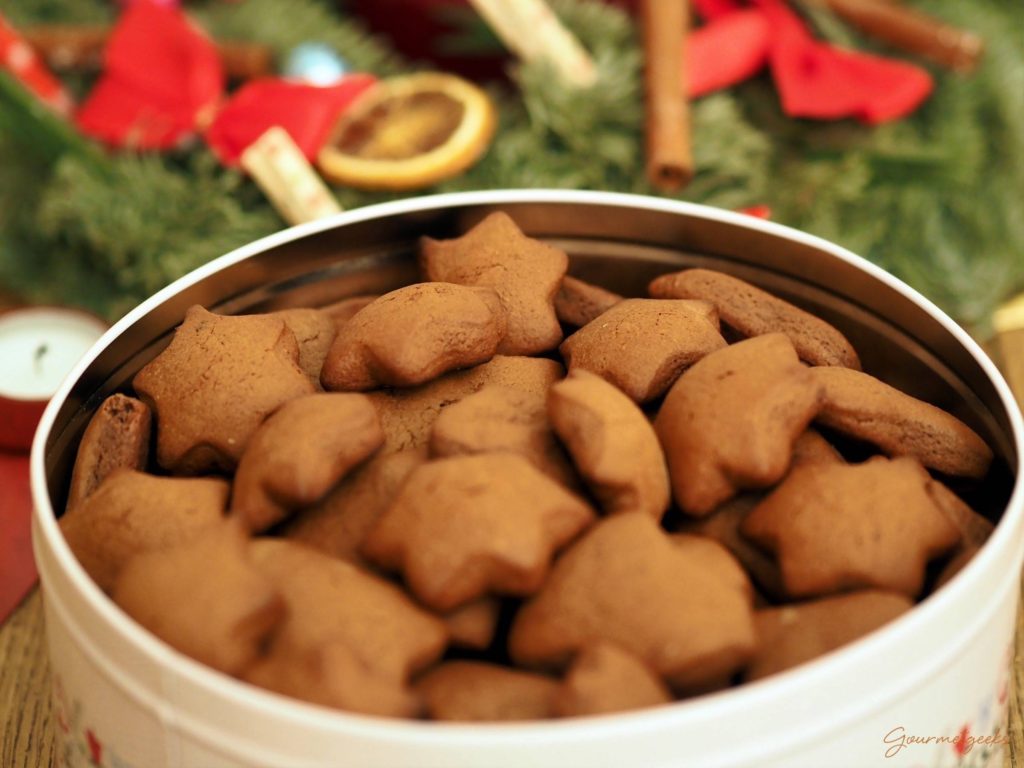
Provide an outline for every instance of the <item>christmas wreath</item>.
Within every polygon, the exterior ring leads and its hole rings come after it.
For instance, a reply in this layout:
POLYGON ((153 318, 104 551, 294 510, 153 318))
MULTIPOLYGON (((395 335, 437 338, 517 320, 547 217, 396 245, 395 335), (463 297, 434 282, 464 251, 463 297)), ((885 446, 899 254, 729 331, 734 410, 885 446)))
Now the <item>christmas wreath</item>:
MULTIPOLYGON (((691 108, 695 177, 678 198, 734 209, 768 206, 774 220, 823 236, 864 255, 921 290, 975 332, 984 336, 993 308, 1024 286, 1024 217, 1017 211, 1024 196, 1024 17, 1016 0, 914 0, 913 7, 981 35, 986 53, 971 74, 931 67, 934 90, 911 116, 875 126, 848 119, 826 122, 787 116, 769 77, 761 75, 695 100, 691 108)), ((6 76, 0 86, 0 282, 31 299, 84 306, 114 318, 173 279, 216 256, 282 227, 282 221, 247 175, 225 166, 202 144, 163 153, 107 152, 49 113, 6 76)), ((422 193, 463 189, 534 187, 581 188, 661 194, 645 177, 643 157, 643 58, 635 20, 618 8, 586 0, 551 0, 554 12, 592 55, 599 77, 588 89, 565 85, 541 62, 510 64, 509 83, 489 86, 500 116, 497 134, 483 158, 469 170, 422 193)), ((336 50, 350 70, 386 77, 417 68, 366 32, 354 18, 319 0, 202 0, 188 4, 186 13, 215 39, 261 43, 281 62, 301 44, 314 40, 336 50)), ((105 0, 7 0, 3 15, 15 28, 36 24, 112 24, 121 8, 105 0)), ((820 3, 795 3, 818 38, 856 48, 904 56, 860 35, 820 3)), ((384 200, 397 194, 335 188, 337 199, 346 209, 384 200)), ((63 74, 64 85, 79 96, 93 86, 90 77, 63 74)))

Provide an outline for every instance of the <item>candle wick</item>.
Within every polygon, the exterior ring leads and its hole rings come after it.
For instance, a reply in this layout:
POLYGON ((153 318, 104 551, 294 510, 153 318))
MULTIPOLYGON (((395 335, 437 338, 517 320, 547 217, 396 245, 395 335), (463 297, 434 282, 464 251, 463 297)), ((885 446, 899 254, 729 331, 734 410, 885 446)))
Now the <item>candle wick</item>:
POLYGON ((34 362, 37 373, 40 371, 42 358, 47 354, 49 348, 47 343, 41 343, 36 349, 34 355, 34 362))

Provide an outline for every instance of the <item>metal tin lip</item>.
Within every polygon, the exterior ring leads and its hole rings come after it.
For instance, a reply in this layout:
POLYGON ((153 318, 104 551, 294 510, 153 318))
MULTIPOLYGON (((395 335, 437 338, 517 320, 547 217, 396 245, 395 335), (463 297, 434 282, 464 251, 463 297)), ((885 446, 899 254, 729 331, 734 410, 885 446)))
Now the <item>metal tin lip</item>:
MULTIPOLYGON (((152 296, 115 324, 80 361, 50 402, 42 418, 32 447, 30 472, 34 504, 34 541, 36 548, 47 547, 93 612, 144 652, 149 659, 229 704, 258 708, 290 722, 313 722, 340 735, 357 731, 362 735, 421 744, 440 741, 477 745, 490 739, 529 738, 543 740, 580 737, 599 724, 603 733, 677 727, 710 717, 730 717, 741 704, 777 701, 812 689, 837 672, 851 669, 913 635, 969 592, 978 590, 988 561, 1015 550, 1013 560, 1019 570, 1024 519, 1024 420, 1005 380, 976 342, 928 299, 860 256, 820 238, 784 226, 745 215, 695 204, 630 194, 563 190, 503 190, 480 192, 464 192, 414 198, 369 206, 285 230, 244 246, 206 264, 152 296), (757 233, 782 238, 824 252, 855 267, 922 308, 967 351, 995 389, 1007 417, 1014 453, 1012 468, 1016 477, 1005 512, 983 550, 957 577, 904 616, 880 630, 819 659, 760 681, 661 707, 616 715, 548 722, 476 725, 395 721, 326 709, 270 693, 220 674, 176 652, 132 622, 87 576, 62 538, 50 499, 46 474, 46 447, 61 407, 90 365, 109 344, 146 314, 186 288, 252 256, 317 233, 373 219, 448 208, 501 205, 518 203, 568 203, 611 206, 685 216, 733 225, 757 233)), ((919 671, 921 680, 936 663, 919 671)), ((810 727, 800 737, 812 736, 810 727)))

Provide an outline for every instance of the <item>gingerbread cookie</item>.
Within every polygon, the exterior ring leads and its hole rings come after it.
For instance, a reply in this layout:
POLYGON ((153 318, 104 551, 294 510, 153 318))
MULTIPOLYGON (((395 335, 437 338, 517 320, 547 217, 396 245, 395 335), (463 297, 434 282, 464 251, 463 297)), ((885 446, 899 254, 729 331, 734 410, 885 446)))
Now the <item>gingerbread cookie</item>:
POLYGON ((533 467, 525 458, 512 453, 494 453, 435 460, 413 470, 394 502, 365 539, 361 554, 382 567, 401 571, 410 589, 424 604, 439 611, 448 611, 490 592, 515 595, 530 595, 543 585, 553 555, 592 522, 594 514, 585 503, 533 467))
POLYGON ((320 374, 324 361, 337 332, 336 322, 330 315, 320 310, 309 308, 293 308, 270 313, 271 317, 278 317, 282 319, 295 336, 299 351, 298 364, 314 384, 319 388, 320 374))
POLYGON ((448 629, 451 644, 458 647, 480 650, 488 648, 494 640, 500 615, 501 605, 498 599, 488 596, 467 603, 442 617, 448 629))
POLYGON ((810 464, 797 467, 741 524, 742 533, 777 556, 787 594, 794 598, 818 596, 864 587, 897 591, 912 598, 921 594, 927 561, 950 551, 961 539, 960 533, 927 492, 931 478, 917 460, 905 457, 891 460, 879 456, 859 465, 810 464))
POLYGON ((286 523, 280 534, 285 538, 315 548, 333 557, 366 567, 370 566, 359 553, 359 547, 380 516, 388 508, 410 472, 428 459, 425 448, 395 453, 376 455, 347 476, 321 500, 308 509, 301 512, 286 523))
POLYGON ((889 456, 913 456, 927 467, 951 475, 982 479, 986 475, 994 455, 985 441, 961 421, 945 411, 902 392, 865 373, 842 369, 822 369, 813 369, 812 374, 823 390, 823 402, 816 421, 840 432, 876 445, 889 456))
POLYGON ((263 315, 233 317, 216 315, 197 305, 188 309, 183 324, 178 328, 169 346, 135 376, 132 384, 140 397, 154 410, 157 418, 157 460, 160 466, 178 474, 196 474, 215 469, 233 471, 249 439, 264 418, 288 400, 317 391, 298 364, 299 351, 295 337, 281 318, 263 315))
MULTIPOLYGON (((708 537, 725 547, 742 565, 756 586, 768 596, 777 601, 785 599, 786 591, 783 585, 781 572, 775 560, 741 534, 740 527, 744 519, 764 498, 764 493, 746 492, 738 495, 722 504, 710 515, 703 517, 688 517, 680 522, 674 530, 681 533, 708 537)), ((841 464, 845 462, 833 446, 814 430, 808 430, 794 443, 791 468, 806 464, 841 464)))
POLYGON ((650 283, 649 294, 657 298, 691 299, 708 301, 715 306, 722 323, 735 330, 744 337, 753 337, 771 333, 783 333, 789 338, 801 359, 814 366, 840 366, 859 370, 861 366, 856 351, 842 333, 822 319, 744 281, 723 273, 706 269, 691 269, 661 276, 650 283))
POLYGON ((562 332, 552 303, 568 267, 568 258, 564 251, 526 236, 506 213, 494 212, 461 237, 442 241, 421 237, 420 267, 426 279, 492 288, 498 295, 507 313, 507 331, 498 348, 498 353, 504 355, 532 355, 552 349, 561 341, 562 332))
POLYGON ((845 645, 881 627, 910 610, 914 605, 905 595, 877 590, 863 590, 843 595, 760 610, 755 613, 755 623, 758 639, 758 648, 743 676, 748 680, 756 680, 799 665, 845 645))
POLYGON ((82 437, 73 470, 68 494, 67 509, 75 507, 95 491, 110 474, 119 469, 138 470, 145 469, 148 457, 152 422, 151 410, 144 403, 134 398, 119 393, 110 396, 101 404, 91 419, 82 437))
POLYGON ((428 716, 435 720, 475 722, 537 720, 553 716, 553 701, 558 688, 558 682, 545 676, 481 662, 454 661, 445 663, 430 671, 418 681, 416 688, 423 698, 428 716))
POLYGON ((524 665, 563 668, 584 646, 601 639, 615 644, 636 656, 672 685, 689 692, 720 683, 743 665, 754 651, 751 597, 746 575, 727 551, 713 542, 697 537, 668 536, 648 514, 630 513, 607 517, 596 524, 558 559, 546 584, 518 612, 508 640, 512 659, 524 665))
POLYGON ((130 559, 119 574, 113 592, 114 601, 136 621, 172 646, 202 663, 229 674, 238 674, 255 662, 272 633, 285 616, 285 603, 268 579, 252 566, 247 556, 247 539, 239 521, 226 520, 188 541, 167 549, 142 553, 130 559))
POLYGON ((253 541, 250 547, 252 562, 279 588, 287 607, 287 617, 274 638, 271 653, 301 653, 334 642, 344 643, 369 675, 400 683, 438 659, 446 646, 446 631, 442 621, 421 609, 396 586, 349 563, 334 559, 303 545, 277 539, 261 538, 253 541))
POLYGON ((950 559, 936 578, 935 590, 944 585, 964 567, 982 547, 994 530, 993 524, 983 516, 976 512, 955 493, 942 483, 933 479, 927 486, 928 493, 936 504, 947 516, 961 534, 961 541, 950 555, 950 559))
POLYGON ((321 307, 321 311, 330 316, 334 323, 336 328, 339 328, 364 308, 379 298, 378 294, 369 294, 348 297, 321 307))
POLYGON ((505 451, 522 455, 541 471, 567 487, 575 488, 578 484, 574 471, 557 441, 548 420, 546 393, 500 386, 486 386, 481 390, 446 408, 438 417, 431 432, 430 447, 432 456, 439 458, 505 451))
POLYGON ((361 463, 382 445, 384 437, 375 408, 365 395, 344 393, 322 393, 295 399, 285 404, 262 424, 252 436, 241 459, 235 476, 231 506, 232 514, 241 517, 252 532, 262 532, 284 519, 294 510, 314 504, 353 468, 361 463))
POLYGON ((681 509, 692 515, 706 515, 741 489, 766 487, 780 480, 789 466, 794 442, 803 433, 819 407, 820 389, 798 358, 788 338, 781 334, 768 334, 734 344, 703 359, 681 376, 668 394, 654 423, 667 457, 674 496, 681 509))
POLYGON ((565 374, 560 362, 542 358, 510 357, 498 355, 487 363, 465 371, 453 372, 420 387, 369 393, 370 397, 378 411, 386 438, 384 452, 414 449, 427 443, 435 421, 443 410, 490 385, 505 387, 546 396, 549 386, 565 374))
POLYGON ((329 351, 321 372, 321 382, 327 390, 363 391, 386 386, 410 387, 427 382, 448 371, 469 367, 487 361, 494 355, 505 332, 505 313, 497 294, 488 288, 473 288, 447 283, 422 283, 404 287, 384 295, 363 309, 341 327, 329 351))
POLYGON ((623 300, 622 296, 605 289, 570 276, 566 274, 554 299, 554 306, 557 317, 562 323, 578 327, 584 326, 613 306, 623 300))
POLYGON ((552 386, 548 399, 548 409, 552 426, 567 448, 576 466, 606 513, 641 511, 659 520, 667 508, 670 500, 669 478, 664 455, 653 428, 643 413, 629 397, 600 377, 585 370, 577 369, 566 379, 552 386))
POLYGON ((727 345, 719 332, 717 317, 711 305, 705 302, 625 299, 603 313, 598 321, 588 324, 570 336, 562 343, 560 350, 570 370, 584 369, 601 376, 639 403, 648 402, 662 395, 684 370, 705 356, 727 345))
POLYGON ((637 657, 613 644, 605 642, 597 642, 584 647, 573 661, 555 698, 554 707, 556 714, 563 717, 605 714, 654 706, 670 702, 673 696, 661 679, 637 657))
POLYGON ((283 652, 271 653, 245 671, 243 679, 262 688, 320 705, 378 716, 412 718, 418 716, 421 706, 418 697, 403 683, 367 668, 361 659, 344 641, 328 641, 322 645, 293 653, 283 652))
POLYGON ((177 478, 159 477, 131 470, 118 470, 107 478, 84 502, 68 509, 58 522, 65 539, 81 565, 102 590, 110 592, 121 569, 132 556, 144 552, 163 549, 186 542, 223 520, 230 487, 225 480, 210 478, 177 478))

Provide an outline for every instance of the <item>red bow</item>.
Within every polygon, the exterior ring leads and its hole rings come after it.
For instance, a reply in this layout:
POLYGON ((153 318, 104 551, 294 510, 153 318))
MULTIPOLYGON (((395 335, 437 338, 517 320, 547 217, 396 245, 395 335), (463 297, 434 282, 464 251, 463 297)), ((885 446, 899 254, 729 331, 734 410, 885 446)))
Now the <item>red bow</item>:
POLYGON ((82 132, 113 145, 144 149, 165 149, 174 147, 205 129, 205 140, 225 164, 237 164, 242 151, 268 128, 278 124, 286 129, 309 160, 315 158, 330 129, 343 109, 375 80, 369 75, 351 75, 335 86, 317 87, 271 77, 250 82, 223 104, 224 74, 215 45, 177 9, 145 1, 130 5, 118 21, 104 55, 104 73, 75 117, 82 132))
POLYGON ((831 119, 854 117, 871 125, 903 117, 911 113, 926 99, 933 89, 932 77, 922 68, 906 63, 839 48, 815 40, 802 20, 780 0, 751 0, 748 8, 736 0, 696 0, 696 8, 708 23, 692 33, 686 46, 690 97, 695 97, 738 83, 754 75, 767 64, 770 68, 785 112, 792 117, 831 119))

